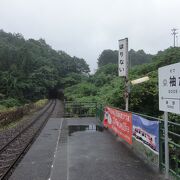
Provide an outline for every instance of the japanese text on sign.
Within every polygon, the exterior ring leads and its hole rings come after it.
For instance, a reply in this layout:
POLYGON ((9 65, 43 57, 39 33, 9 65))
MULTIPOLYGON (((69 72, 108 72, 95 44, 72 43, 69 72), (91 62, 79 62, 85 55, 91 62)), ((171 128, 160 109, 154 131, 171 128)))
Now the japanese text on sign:
POLYGON ((159 69, 159 109, 163 111, 175 113, 180 114, 180 63, 175 63, 177 64, 174 64, 160 68, 159 69))
POLYGON ((128 112, 124 112, 113 108, 107 107, 105 109, 104 122, 104 126, 109 128, 110 129, 111 129, 120 137, 130 144, 132 144, 132 113, 128 112))
POLYGON ((128 40, 126 37, 125 39, 119 40, 119 47, 118 62, 118 70, 119 76, 125 76, 127 75, 128 57, 128 40))

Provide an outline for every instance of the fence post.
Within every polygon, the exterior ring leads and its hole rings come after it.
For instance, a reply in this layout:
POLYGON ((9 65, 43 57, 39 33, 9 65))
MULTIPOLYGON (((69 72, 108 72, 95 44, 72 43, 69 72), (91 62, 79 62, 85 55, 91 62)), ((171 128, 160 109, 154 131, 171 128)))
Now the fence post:
POLYGON ((164 121, 165 135, 165 179, 168 179, 169 177, 169 150, 168 135, 168 112, 164 112, 164 121))
POLYGON ((162 123, 163 122, 159 121, 159 168, 161 172, 162 168, 162 165, 161 164, 163 160, 163 152, 162 145, 163 147, 162 136, 162 123))

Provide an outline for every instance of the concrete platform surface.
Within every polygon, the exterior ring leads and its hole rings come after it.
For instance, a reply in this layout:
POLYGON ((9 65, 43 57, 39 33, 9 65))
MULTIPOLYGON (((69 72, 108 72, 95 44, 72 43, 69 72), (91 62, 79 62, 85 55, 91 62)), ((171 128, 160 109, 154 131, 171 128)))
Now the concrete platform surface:
POLYGON ((49 179, 51 171, 51 166, 53 162, 54 158, 54 154, 57 142, 59 136, 60 128, 63 119, 59 118, 51 118, 49 120, 39 136, 31 147, 13 173, 10 178, 10 180, 44 180, 49 179))
POLYGON ((98 121, 94 118, 68 118, 64 119, 60 118, 58 119, 54 118, 49 121, 39 137, 25 156, 10 178, 12 180, 78 180, 158 180, 162 179, 160 175, 153 171, 145 164, 141 160, 135 156, 133 152, 108 131, 103 129, 98 121))

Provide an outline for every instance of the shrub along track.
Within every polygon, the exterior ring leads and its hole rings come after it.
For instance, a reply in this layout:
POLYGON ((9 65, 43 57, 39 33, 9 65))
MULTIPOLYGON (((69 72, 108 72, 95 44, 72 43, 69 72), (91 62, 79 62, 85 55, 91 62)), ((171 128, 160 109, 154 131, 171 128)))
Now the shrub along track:
POLYGON ((55 108, 56 104, 56 100, 51 100, 49 103, 37 117, 23 128, 21 129, 13 136, 13 134, 12 133, 11 138, 7 137, 7 142, 3 144, 4 145, 0 147, 0 180, 5 179, 6 177, 17 162, 19 160, 29 147, 35 138, 44 126, 49 118, 53 112, 55 108))

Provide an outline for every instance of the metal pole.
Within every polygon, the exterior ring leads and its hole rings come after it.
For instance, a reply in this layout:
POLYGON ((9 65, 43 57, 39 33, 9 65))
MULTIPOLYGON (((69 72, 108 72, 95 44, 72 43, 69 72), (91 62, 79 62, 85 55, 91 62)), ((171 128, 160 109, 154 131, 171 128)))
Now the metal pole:
POLYGON ((168 112, 164 112, 164 121, 165 135, 165 179, 168 179, 169 177, 169 153, 168 138, 168 112))
POLYGON ((129 107, 128 109, 129 99, 127 96, 126 101, 126 109, 124 110, 128 111, 129 107))
POLYGON ((178 36, 176 36, 176 45, 178 48, 178 36))
POLYGON ((125 87, 126 95, 126 100, 125 101, 126 105, 125 110, 128 111, 129 109, 129 82, 128 78, 129 66, 129 60, 128 49, 129 43, 128 42, 128 38, 126 38, 127 40, 127 46, 126 51, 127 49, 126 56, 127 61, 126 64, 126 72, 125 83, 126 89, 125 87))
POLYGON ((174 43, 174 48, 176 45, 175 43, 176 39, 176 35, 179 33, 175 31, 178 31, 176 30, 178 29, 175 28, 171 29, 173 37, 174 43))
POLYGON ((129 91, 128 93, 129 89, 129 83, 127 77, 125 77, 125 110, 128 111, 129 107, 129 91))

